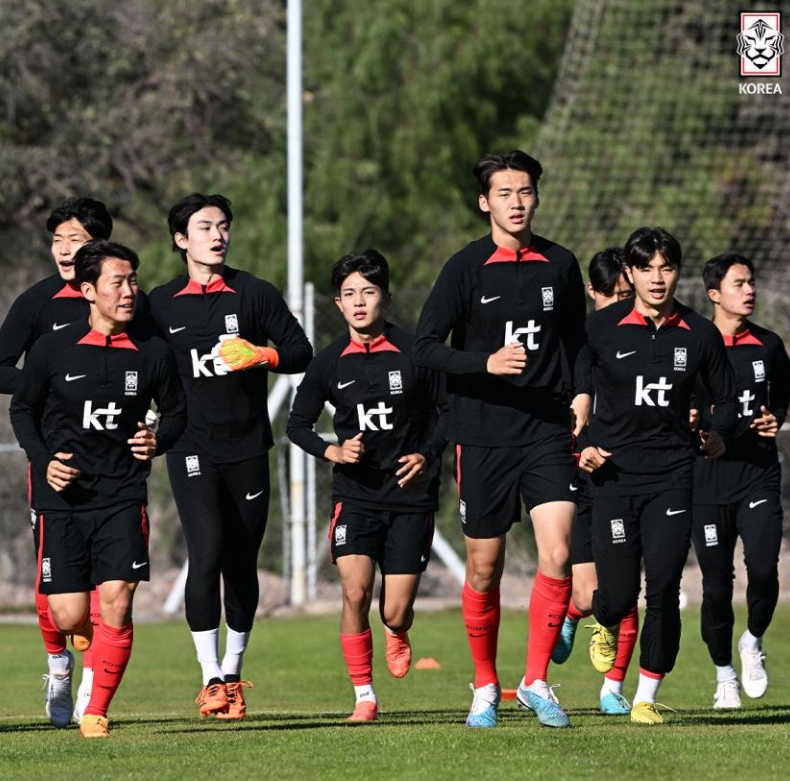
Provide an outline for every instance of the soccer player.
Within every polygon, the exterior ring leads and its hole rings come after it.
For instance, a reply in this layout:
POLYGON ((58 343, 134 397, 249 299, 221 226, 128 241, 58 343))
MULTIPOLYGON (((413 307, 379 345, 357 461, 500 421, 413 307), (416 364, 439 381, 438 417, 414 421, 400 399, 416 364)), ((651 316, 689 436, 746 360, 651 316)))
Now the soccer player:
POLYGON ((287 428, 289 438, 314 457, 333 462, 333 506, 329 535, 333 563, 337 565, 344 594, 340 634, 343 653, 357 699, 349 722, 371 722, 377 718, 377 701, 372 682, 373 643, 369 619, 376 563, 383 572, 379 610, 385 628, 386 660, 391 674, 399 679, 409 671, 411 652, 408 633, 414 618, 413 606, 421 576, 429 560, 433 530, 433 512, 437 509, 440 460, 446 441, 447 414, 437 415, 447 407, 439 374, 415 367, 413 358, 414 336, 385 320, 385 311, 390 303, 388 263, 376 249, 363 252, 344 256, 332 266, 331 280, 337 294, 335 301, 348 326, 348 333, 319 353, 308 368, 294 401, 287 428), (313 429, 327 401, 335 407, 334 428, 339 444, 327 444, 313 429))
MULTIPOLYGON (((13 394, 19 384, 21 372, 17 365, 42 335, 65 328, 69 323, 85 320, 90 309, 75 279, 74 255, 81 246, 93 239, 110 239, 113 223, 110 214, 102 202, 88 198, 71 198, 51 212, 45 226, 52 235, 51 250, 58 272, 31 286, 14 301, 0 329, 0 393, 13 394)), ((40 629, 48 655, 48 673, 46 677, 46 712, 51 723, 58 727, 67 727, 73 716, 77 724, 89 699, 92 679, 92 652, 89 646, 93 630, 92 624, 98 621, 99 605, 97 591, 92 596, 91 620, 71 636, 75 647, 83 651, 83 674, 75 704, 72 698, 72 676, 74 658, 66 646, 66 638, 51 622, 46 595, 36 592, 36 606, 40 629)), ((29 497, 36 559, 38 554, 37 484, 31 480, 29 497)))
POLYGON ((641 636, 640 675, 630 717, 636 724, 658 724, 664 721, 655 704, 660 681, 674 667, 680 640, 679 586, 689 547, 692 518, 692 470, 694 455, 689 437, 689 404, 695 380, 699 377, 709 392, 714 407, 709 428, 701 432, 701 447, 707 458, 720 458, 736 423, 735 386, 720 334, 710 322, 674 299, 683 256, 678 241, 663 229, 643 227, 631 234, 625 246, 626 271, 636 296, 590 314, 587 321, 587 341, 595 383, 596 407, 588 431, 590 444, 581 451, 579 466, 593 476, 592 546, 598 582, 593 598, 593 614, 600 625, 597 654, 611 665, 615 660, 617 627, 637 602, 643 560, 646 585, 646 614, 641 636))
MULTIPOLYGON (((592 498, 586 472, 579 470, 575 483, 576 513, 571 536, 572 596, 559 638, 552 654, 552 662, 563 664, 571 654, 579 619, 592 615, 592 599, 597 583, 597 579, 591 541, 592 498)), ((638 636, 638 610, 635 604, 620 624, 616 661, 605 673, 599 699, 600 711, 607 715, 626 715, 630 713, 630 705, 622 693, 623 684, 638 636)), ((625 275, 623 250, 619 248, 608 248, 596 254, 589 264, 587 290, 596 311, 616 302, 633 296, 633 290, 625 275)), ((593 625, 594 632, 599 630, 593 625)), ((577 449, 582 437, 577 442, 577 449)))
POLYGON ((95 583, 99 588, 101 620, 93 640, 94 677, 90 700, 80 721, 81 734, 87 738, 109 737, 108 708, 122 678, 132 650, 133 631, 132 602, 138 582, 149 579, 147 499, 146 481, 152 457, 165 451, 179 436, 185 424, 185 402, 173 355, 160 339, 133 339, 125 330, 132 319, 137 297, 138 256, 129 248, 103 239, 83 244, 74 257, 75 279, 90 307, 88 318, 42 336, 31 349, 11 404, 11 418, 15 433, 30 461, 36 492, 40 592, 48 596, 51 620, 62 633, 72 633, 84 623, 89 612, 91 590, 95 583), (143 423, 152 401, 156 403, 162 418, 157 435, 143 423))
POLYGON ((304 333, 277 290, 268 282, 225 265, 230 246, 232 214, 229 200, 221 196, 194 193, 172 206, 168 219, 174 250, 180 252, 187 272, 149 294, 156 324, 175 352, 188 401, 188 422, 183 435, 167 457, 168 473, 187 544, 189 565, 185 596, 187 618, 202 671, 203 687, 196 701, 202 718, 214 713, 218 718, 243 719, 247 713, 243 689, 251 685, 241 678, 242 659, 249 640, 259 596, 257 561, 268 517, 269 487, 268 450, 274 445, 267 407, 268 370, 291 374, 305 370, 313 351, 304 333), (225 657, 219 662, 219 629, 222 606, 220 580, 224 585, 224 604, 227 629, 225 657), (267 346, 272 339, 278 348, 267 346))
MULTIPOLYGON (((717 680, 713 708, 741 708, 738 676, 732 664, 734 551, 738 536, 742 539, 747 576, 747 627, 737 643, 741 659, 741 685, 751 699, 764 696, 768 683, 762 646, 763 637, 770 624, 779 595, 778 560, 782 536, 781 473, 775 437, 785 418, 790 398, 790 361, 781 339, 776 334, 749 321, 756 302, 755 271, 749 258, 730 252, 716 257, 704 264, 703 280, 714 311, 713 322, 723 336, 727 355, 735 375, 738 395, 738 426, 723 458, 713 462, 697 457, 694 469, 694 519, 692 537, 703 579, 703 597, 701 615, 702 635, 716 668, 717 680)), ((698 399, 703 429, 710 418, 710 401, 701 388, 698 399)))
MULTIPOLYGON (((471 727, 496 727, 501 690, 495 665, 500 614, 500 584, 505 558, 506 533, 521 518, 521 496, 532 520, 538 551, 538 569, 529 605, 529 635, 526 672, 516 695, 521 706, 535 711, 542 725, 564 727, 570 723, 547 684, 547 667, 565 616, 571 588, 569 569, 569 540, 575 509, 572 487, 576 469, 572 455, 568 405, 572 396, 571 371, 584 338, 584 287, 577 259, 567 249, 531 231, 543 166, 527 153, 516 150, 502 155, 488 154, 473 168, 479 187, 478 205, 489 221, 490 233, 466 246, 446 262, 426 302, 418 324, 415 354, 417 364, 447 373, 451 410, 448 440, 456 443, 455 469, 466 552, 466 581, 462 594, 462 609, 475 672, 473 703, 466 724, 471 727)), ((578 427, 584 424, 589 410, 589 395, 573 398, 578 427)))

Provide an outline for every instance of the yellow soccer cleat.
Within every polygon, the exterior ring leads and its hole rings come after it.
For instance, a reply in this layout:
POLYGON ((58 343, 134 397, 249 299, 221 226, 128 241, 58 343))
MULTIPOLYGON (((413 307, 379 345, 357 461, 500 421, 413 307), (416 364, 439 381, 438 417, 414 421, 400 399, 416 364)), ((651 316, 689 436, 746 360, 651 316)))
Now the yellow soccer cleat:
POLYGON ((107 738, 111 736, 109 729, 109 722, 107 718, 102 716, 91 714, 86 714, 82 716, 80 724, 80 732, 83 738, 89 739, 94 738, 107 738))
POLYGON ((658 711, 658 704, 656 703, 643 701, 632 705, 630 716, 631 723, 651 726, 665 723, 664 719, 658 711))
POLYGON ((596 621, 594 623, 585 627, 593 630, 590 642, 590 657, 593 667, 600 673, 605 674, 611 670, 616 660, 619 626, 612 631, 596 621))

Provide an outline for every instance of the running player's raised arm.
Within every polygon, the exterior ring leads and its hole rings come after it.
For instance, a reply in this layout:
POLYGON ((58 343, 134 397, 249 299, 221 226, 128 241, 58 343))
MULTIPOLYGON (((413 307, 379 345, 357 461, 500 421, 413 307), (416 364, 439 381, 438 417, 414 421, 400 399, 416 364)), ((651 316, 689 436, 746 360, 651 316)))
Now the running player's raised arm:
POLYGON ((291 312, 282 296, 273 285, 263 280, 255 280, 255 306, 259 309, 260 323, 267 340, 271 339, 276 346, 277 355, 276 366, 271 365, 267 368, 278 373, 288 374, 303 372, 313 357, 312 347, 298 321, 291 312))
POLYGON ((471 286, 464 281, 462 263, 458 256, 454 256, 443 268, 423 307, 416 331, 415 358, 416 365, 450 374, 486 374, 489 353, 459 350, 445 344, 445 340, 459 323, 464 321, 468 313, 463 291, 471 286))
POLYGON ((711 330, 705 346, 705 355, 700 366, 700 373, 702 380, 710 395, 712 409, 710 430, 718 433, 725 442, 734 435, 737 423, 737 390, 733 373, 722 338, 718 330, 711 330))
POLYGON ((34 346, 28 355, 24 368, 20 373, 19 381, 10 405, 10 416, 13 429, 18 441, 32 464, 42 461, 49 462, 53 457, 43 438, 40 424, 49 390, 47 353, 39 346, 34 346))
POLYGON ((166 344, 162 342, 162 356, 157 366, 157 375, 158 389, 155 396, 158 411, 161 417, 157 433, 157 445, 156 454, 161 455, 169 450, 178 440, 186 426, 187 418, 185 395, 174 354, 166 344))
POLYGON ((440 458, 447 444, 450 417, 445 378, 443 374, 429 370, 420 369, 419 373, 436 407, 438 416, 430 438, 419 451, 426 459, 427 464, 430 465, 440 458))
POLYGON ((770 395, 769 401, 770 411, 777 419, 778 427, 782 426, 786 419, 790 402, 790 361, 785 346, 777 336, 775 342, 774 356, 770 363, 769 389, 770 395))
POLYGON ((22 294, 13 303, 0 329, 0 393, 13 394, 18 387, 22 371, 16 366, 19 360, 31 347, 35 340, 34 309, 28 296, 22 294))
POLYGON ((328 443, 316 433, 314 427, 320 416, 328 397, 326 389, 320 378, 320 358, 310 364, 297 390, 292 408, 289 415, 286 432, 289 439, 295 444, 309 454, 317 458, 328 461, 325 455, 328 443))

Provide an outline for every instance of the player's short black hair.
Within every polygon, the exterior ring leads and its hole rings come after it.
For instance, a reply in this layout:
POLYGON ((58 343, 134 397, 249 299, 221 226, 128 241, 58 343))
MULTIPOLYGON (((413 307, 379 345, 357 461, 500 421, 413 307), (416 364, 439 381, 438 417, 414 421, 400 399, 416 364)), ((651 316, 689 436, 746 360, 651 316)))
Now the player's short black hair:
POLYGON ((86 243, 78 249, 74 257, 75 279, 78 284, 87 282, 95 286, 101 273, 103 261, 109 258, 115 258, 130 262, 135 272, 139 266, 139 257, 133 250, 121 244, 107 240, 95 240, 86 243))
POLYGON ((721 282, 733 265, 743 265, 748 268, 753 277, 755 274, 754 266, 751 260, 744 256, 736 253, 724 253, 713 258, 707 261, 703 268, 703 279, 706 290, 720 290, 721 282))
POLYGON ((472 170, 478 182, 479 194, 487 196, 490 190, 492 176, 498 171, 507 170, 523 171, 530 175, 536 196, 538 192, 538 184, 543 172, 542 164, 535 158, 520 150, 512 150, 502 154, 487 154, 480 158, 472 170))
POLYGON ((668 262, 680 269, 682 264, 682 251, 678 240, 664 229, 659 227, 652 228, 644 226, 634 231, 629 237, 624 248, 625 263, 629 268, 638 267, 643 268, 647 266, 654 255, 658 253, 668 262))
POLYGON ((345 279, 353 273, 358 272, 368 281, 377 286, 385 293, 389 293, 389 268, 387 260, 380 252, 374 249, 368 249, 361 253, 351 253, 344 256, 334 263, 331 270, 331 284, 339 292, 345 279))
POLYGON ((46 223, 47 230, 52 234, 63 223, 75 218, 93 239, 109 239, 112 233, 113 221, 104 203, 100 201, 85 197, 72 197, 51 212, 46 223))
POLYGON ((608 297, 612 295, 618 281, 624 274, 625 263, 623 249, 619 247, 609 247, 595 254, 590 262, 588 272, 590 282, 594 291, 608 297))
POLYGON ((194 193, 183 198, 171 207, 168 216, 168 224, 172 242, 172 250, 181 254, 182 260, 186 261, 186 251, 181 249, 175 242, 175 234, 180 233, 187 237, 188 222, 191 216, 202 209, 209 207, 218 207, 224 214, 229 224, 233 218, 230 200, 220 194, 206 195, 199 193, 194 193))

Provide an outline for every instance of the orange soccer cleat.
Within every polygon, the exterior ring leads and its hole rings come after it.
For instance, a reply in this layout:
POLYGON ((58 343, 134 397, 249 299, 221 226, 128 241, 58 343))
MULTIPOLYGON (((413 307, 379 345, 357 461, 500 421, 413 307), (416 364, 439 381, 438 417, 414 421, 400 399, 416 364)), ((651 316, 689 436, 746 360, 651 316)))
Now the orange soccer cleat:
POLYGON ((257 346, 240 337, 221 338, 212 352, 223 361, 229 371, 238 371, 253 368, 264 365, 274 369, 277 365, 279 356, 275 348, 257 346))
POLYGON ((238 720, 243 720, 246 716, 246 705, 243 688, 253 688, 253 684, 245 680, 231 682, 226 681, 228 707, 227 711, 216 712, 217 719, 238 720))
POLYGON ((200 706, 199 710, 201 718, 205 718, 210 715, 217 715, 228 710, 229 706, 228 692, 224 682, 205 685, 195 701, 200 706))
POLYGON ((348 723, 365 723, 375 721, 377 718, 378 707, 376 702, 369 700, 362 700, 356 703, 353 713, 347 720, 348 723))
POLYGON ((385 656, 387 665, 390 672, 393 677, 400 678, 404 677, 409 671, 411 663, 411 647, 407 632, 394 633, 390 631, 385 630, 385 639, 386 643, 385 656))
POLYGON ((71 641, 74 649, 79 652, 84 652, 90 649, 93 637, 93 625, 88 614, 82 626, 75 630, 71 635, 71 641))

